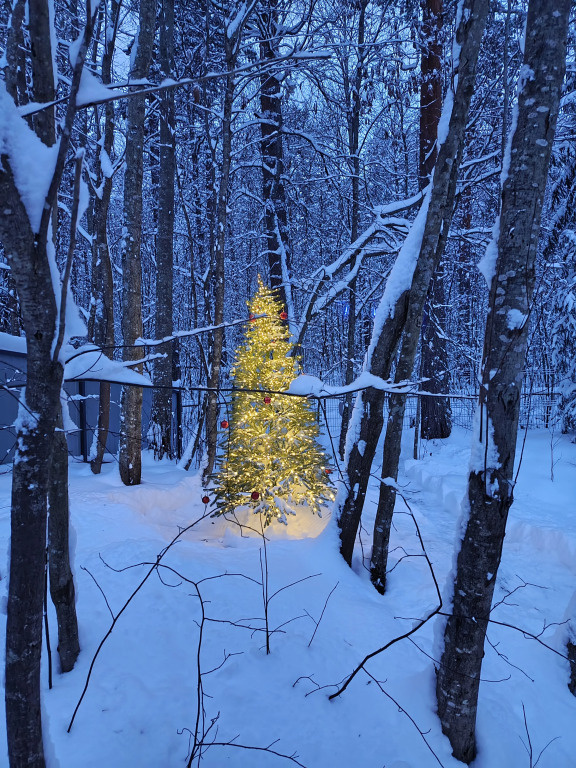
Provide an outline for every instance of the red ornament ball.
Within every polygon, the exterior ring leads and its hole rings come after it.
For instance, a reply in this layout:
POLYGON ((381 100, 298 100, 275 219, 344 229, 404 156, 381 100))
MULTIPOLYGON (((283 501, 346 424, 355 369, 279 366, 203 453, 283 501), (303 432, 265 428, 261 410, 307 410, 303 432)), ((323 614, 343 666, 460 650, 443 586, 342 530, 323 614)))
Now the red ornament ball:
POLYGON ((283 320, 286 320, 288 317, 287 313, 284 311, 283 310, 280 314, 280 318, 283 320))
POLYGON ((206 495, 202 497, 202 501, 204 504, 208 504, 210 500, 210 498, 206 495))
POLYGON ((271 402, 271 397, 269 396, 265 396, 264 399, 264 403, 266 404, 270 404, 271 402))
POLYGON ((255 491, 251 493, 251 498, 253 501, 257 501, 258 500, 260 496, 259 492, 255 491))
POLYGON ((252 314, 250 314, 249 317, 249 319, 251 322, 255 320, 255 316, 252 314))
POLYGON ((223 420, 220 425, 222 429, 226 429, 229 427, 229 423, 227 420, 223 420))
POLYGON ((325 473, 329 475, 330 474, 331 474, 333 470, 329 468, 326 468, 325 471, 325 473))

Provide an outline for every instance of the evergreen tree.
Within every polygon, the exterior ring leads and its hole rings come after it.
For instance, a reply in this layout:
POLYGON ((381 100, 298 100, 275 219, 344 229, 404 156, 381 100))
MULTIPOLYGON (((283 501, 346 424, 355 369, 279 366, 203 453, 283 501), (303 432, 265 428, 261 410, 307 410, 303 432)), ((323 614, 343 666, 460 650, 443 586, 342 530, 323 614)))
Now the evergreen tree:
POLYGON ((214 474, 216 515, 231 512, 240 507, 247 507, 263 515, 267 526, 274 518, 286 523, 286 515, 296 513, 298 507, 306 507, 319 514, 321 505, 333 499, 334 495, 330 482, 327 456, 318 442, 319 429, 311 403, 302 398, 280 394, 300 372, 298 360, 289 354, 293 348, 286 322, 287 316, 275 292, 266 287, 259 278, 259 289, 249 305, 250 321, 244 344, 238 348, 232 374, 235 390, 232 396, 230 423, 223 421, 221 426, 225 434, 218 471, 214 474))

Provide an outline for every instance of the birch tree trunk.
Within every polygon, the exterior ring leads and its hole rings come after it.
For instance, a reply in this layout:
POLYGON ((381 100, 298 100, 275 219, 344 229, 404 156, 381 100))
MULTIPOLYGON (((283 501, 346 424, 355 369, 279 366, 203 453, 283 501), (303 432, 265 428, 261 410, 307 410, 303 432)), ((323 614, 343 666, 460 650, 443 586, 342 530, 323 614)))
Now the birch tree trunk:
POLYGON ((437 675, 438 712, 444 733, 448 736, 456 758, 468 763, 475 758, 475 723, 485 635, 500 561, 508 513, 513 500, 516 445, 521 392, 535 277, 535 265, 540 229, 540 220, 565 68, 566 44, 571 0, 530 0, 526 26, 524 64, 520 72, 516 123, 512 125, 503 171, 500 214, 494 229, 494 238, 480 266, 490 285, 489 310, 485 333, 478 421, 474 432, 468 488, 469 515, 458 558, 452 609, 445 631, 445 645, 437 675))
MULTIPOLYGON (((123 285, 122 298, 122 327, 125 361, 138 361, 144 357, 144 347, 134 346, 137 339, 142 336, 142 291, 141 258, 143 159, 146 100, 144 96, 135 96, 127 100, 127 130, 125 159, 123 233, 121 248, 122 252, 123 285)), ((121 405, 119 463, 120 477, 125 485, 138 485, 141 479, 142 417, 142 387, 126 386, 122 388, 121 405)), ((139 26, 130 78, 136 80, 145 78, 150 64, 154 40, 156 9, 156 0, 141 0, 139 8, 139 26)), ((141 365, 134 369, 141 371, 141 365)))
MULTIPOLYGON (((407 379, 411 374, 419 336, 423 308, 431 279, 444 247, 452 217, 458 170, 461 159, 465 128, 474 85, 477 59, 488 10, 485 0, 462 0, 459 4, 454 47, 455 58, 451 89, 445 104, 448 127, 446 134, 441 139, 432 182, 393 270, 394 280, 388 281, 376 318, 373 336, 367 355, 365 370, 387 380, 404 330, 404 340, 396 375, 407 379)), ((365 390, 357 398, 347 438, 346 465, 349 483, 336 502, 341 508, 339 519, 342 556, 350 564, 376 448, 382 430, 384 394, 378 390, 365 390)), ((384 585, 379 583, 385 574, 384 556, 387 552, 387 537, 390 522, 381 515, 375 533, 374 585, 383 590, 384 585)), ((395 493, 390 485, 382 484, 380 510, 393 508, 395 493)), ((403 398, 396 402, 403 412, 403 398)), ((394 411, 393 415, 398 421, 400 414, 394 411)), ((384 477, 395 476, 390 471, 384 477)))
MULTIPOLYGON (((170 336, 173 332, 173 243, 174 221, 174 188, 176 167, 174 93, 173 88, 162 93, 160 113, 159 188, 158 228, 156 240, 156 288, 155 333, 158 339, 170 336)), ((154 366, 154 383, 158 388, 154 390, 152 409, 152 431, 151 440, 156 458, 173 457, 171 429, 172 423, 172 402, 173 342, 169 342, 157 348, 165 357, 157 359, 154 366)), ((171 77, 174 63, 174 0, 162 0, 159 49, 160 67, 163 78, 171 77)))

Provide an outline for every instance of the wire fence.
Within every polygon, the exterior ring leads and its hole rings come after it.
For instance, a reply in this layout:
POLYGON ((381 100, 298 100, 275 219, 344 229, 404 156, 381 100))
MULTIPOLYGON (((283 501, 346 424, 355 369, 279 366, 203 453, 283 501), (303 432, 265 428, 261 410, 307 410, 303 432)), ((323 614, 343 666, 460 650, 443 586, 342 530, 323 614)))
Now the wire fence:
MULTIPOLYGON (((521 394, 519 427, 523 429, 531 428, 544 429, 553 427, 558 422, 559 416, 560 394, 552 392, 539 392, 521 394)), ((453 426, 471 430, 478 400, 477 396, 466 394, 449 397, 453 426)), ((342 413, 345 397, 327 399, 323 407, 318 409, 320 423, 324 425, 332 436, 340 434, 342 413)), ((408 395, 404 418, 404 428, 410 428, 416 425, 418 395, 408 395)), ((387 414, 387 405, 388 396, 385 396, 385 418, 387 414)))
MULTIPOLYGON (((67 384, 72 421, 76 426, 68 434, 69 452, 87 462, 96 429, 98 414, 98 385, 93 382, 75 382, 67 384)), ((173 409, 172 438, 174 455, 180 458, 186 446, 195 438, 201 455, 205 437, 202 430, 204 393, 175 388, 173 394, 173 409)), ((561 396, 555 392, 529 392, 521 395, 520 428, 554 428, 559 421, 561 396)), ((11 462, 16 441, 16 431, 13 424, 17 411, 16 389, 9 394, 5 386, 0 392, 0 454, 0 466, 11 462)), ((318 402, 318 416, 320 424, 333 440, 339 441, 345 396, 330 397, 318 402)), ((450 397, 451 419, 454 426, 471 430, 477 402, 477 395, 460 393, 450 397)), ((107 456, 114 458, 117 452, 120 434, 120 384, 112 384, 110 432, 107 441, 107 456)), ((151 421, 152 387, 145 390, 142 419, 142 448, 148 448, 147 432, 151 421)), ((404 419, 404 428, 412 428, 416 425, 418 395, 408 395, 404 419)), ((222 418, 229 418, 230 391, 222 392, 221 398, 222 418)), ((385 394, 385 419, 388 398, 385 394)))

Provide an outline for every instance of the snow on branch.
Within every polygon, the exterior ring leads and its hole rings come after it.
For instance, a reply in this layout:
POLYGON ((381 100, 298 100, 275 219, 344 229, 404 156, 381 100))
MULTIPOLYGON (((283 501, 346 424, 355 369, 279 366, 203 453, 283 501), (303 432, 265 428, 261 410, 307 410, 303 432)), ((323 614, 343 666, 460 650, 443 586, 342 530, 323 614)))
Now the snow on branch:
POLYGON ((64 372, 65 381, 89 380, 93 379, 115 383, 134 385, 146 387, 152 387, 152 382, 148 377, 132 370, 129 366, 145 362, 156 358, 160 355, 151 355, 144 359, 128 361, 119 361, 108 358, 101 349, 94 345, 89 344, 79 348, 65 363, 64 372))
MULTIPOLYGON (((314 272, 309 280, 314 284, 297 326, 297 344, 301 343, 308 323, 313 317, 326 308, 347 288, 357 275, 365 256, 379 255, 387 253, 394 253, 401 245, 398 241, 398 236, 404 238, 409 228, 407 220, 394 217, 385 217, 382 209, 375 209, 375 220, 331 265, 321 267, 314 272), (348 264, 353 265, 349 272, 337 282, 332 283, 333 278, 348 264), (380 236, 385 242, 377 245, 372 242, 380 236), (323 288, 325 292, 321 295, 323 288)), ((410 204, 416 204, 422 198, 418 195, 410 199, 410 204)), ((409 201, 403 201, 406 208, 409 201)))
MULTIPOLYGON (((94 107, 112 101, 151 94, 189 85, 195 85, 225 78, 231 74, 235 77, 244 76, 259 76, 278 68, 280 64, 292 61, 300 62, 305 61, 323 60, 330 57, 325 50, 291 53, 274 59, 271 63, 267 61, 263 62, 259 60, 237 67, 229 73, 225 71, 217 72, 210 72, 205 75, 192 78, 181 78, 177 80, 170 78, 163 79, 158 85, 146 80, 132 80, 115 84, 105 85, 91 75, 83 75, 79 91, 76 97, 76 109, 84 109, 94 107), (117 90, 132 86, 134 90, 117 90)), ((28 117, 68 101, 70 93, 50 102, 41 103, 30 102, 17 108, 18 114, 22 117, 28 117)), ((201 105, 195 104, 196 109, 200 109, 201 105)))
POLYGON ((285 394, 321 399, 336 397, 360 391, 368 388, 372 388, 387 392, 392 392, 398 394, 414 394, 422 380, 395 382, 384 379, 364 371, 360 376, 348 385, 340 386, 339 387, 328 385, 315 376, 303 374, 293 380, 285 394))

